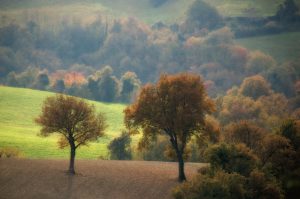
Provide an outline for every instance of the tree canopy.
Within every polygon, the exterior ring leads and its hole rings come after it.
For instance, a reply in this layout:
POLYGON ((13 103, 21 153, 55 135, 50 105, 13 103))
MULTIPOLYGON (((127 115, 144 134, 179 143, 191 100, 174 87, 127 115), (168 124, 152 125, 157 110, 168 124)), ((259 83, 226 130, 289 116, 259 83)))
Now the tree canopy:
POLYGON ((42 108, 42 112, 35 120, 36 123, 42 126, 41 130, 40 132, 41 136, 48 136, 54 133, 57 133, 61 135, 59 142, 60 148, 64 148, 70 145, 70 163, 69 172, 74 175, 75 172, 74 167, 75 153, 77 148, 82 145, 87 145, 88 142, 97 140, 100 137, 104 135, 104 131, 106 127, 104 116, 100 112, 97 116, 94 106, 89 104, 83 100, 74 97, 58 94, 58 95, 49 97, 45 100, 42 108))
POLYGON ((136 101, 125 109, 125 123, 128 129, 132 132, 138 132, 140 128, 143 132, 143 138, 147 139, 147 138, 155 136, 159 134, 165 134, 169 136, 171 144, 176 153, 179 164, 179 181, 185 180, 183 154, 186 146, 192 135, 199 133, 204 125, 204 118, 207 113, 211 113, 214 109, 214 105, 211 99, 208 98, 200 76, 186 73, 179 73, 181 74, 169 75, 162 75, 156 84, 148 84, 143 87, 136 101))

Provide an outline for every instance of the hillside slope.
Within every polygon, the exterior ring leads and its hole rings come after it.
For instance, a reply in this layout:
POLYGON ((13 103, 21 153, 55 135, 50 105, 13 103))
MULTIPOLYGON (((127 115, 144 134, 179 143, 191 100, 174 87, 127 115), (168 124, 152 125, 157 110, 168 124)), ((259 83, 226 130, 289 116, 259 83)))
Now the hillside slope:
MULTIPOLYGON (((54 198, 58 199, 62 198, 66 199, 70 198, 107 199, 113 199, 117 198, 124 199, 162 199, 171 198, 170 189, 177 184, 177 163, 132 161, 117 161, 83 160, 77 161, 76 164, 78 174, 75 176, 67 176, 65 172, 69 161, 61 160, 28 160, 0 159, 0 198, 8 198, 12 199, 25 198, 37 198, 50 199, 54 198)), ((204 164, 188 163, 186 166, 186 173, 189 178, 204 164)))
POLYGON ((289 32, 287 33, 283 33, 274 35, 270 35, 254 37, 239 39, 236 40, 237 44, 241 45, 251 50, 259 50, 263 52, 271 55, 274 59, 280 63, 283 62, 291 60, 297 60, 299 59, 300 51, 300 32, 289 32))
MULTIPOLYGON (((46 26, 55 23, 65 21, 71 17, 71 20, 77 20, 85 22, 95 19, 99 14, 105 17, 114 18, 124 16, 129 16, 138 18, 150 24, 160 21, 167 23, 172 23, 180 21, 185 18, 186 12, 194 0, 170 0, 161 6, 157 7, 152 6, 149 0, 87 0, 83 1, 77 0, 8 0, 2 0, 0 3, 0 14, 13 19, 16 21, 21 21, 33 19, 46 26)), ((274 15, 279 6, 284 0, 211 0, 204 0, 207 2, 216 7, 223 16, 267 16, 274 15)), ((294 0, 299 6, 300 4, 300 0, 294 0)))
MULTIPOLYGON (((39 130, 40 127, 35 124, 33 120, 39 115, 43 101, 48 96, 54 95, 54 93, 21 88, 6 87, 0 86, 0 147, 5 147, 7 146, 16 147, 22 151, 27 158, 66 158, 69 154, 68 149, 62 150, 58 149, 57 140, 57 136, 52 136, 44 138, 38 136, 39 130)), ((92 143, 87 147, 78 148, 77 155, 78 158, 92 159, 99 158, 99 156, 107 156, 107 145, 111 139, 119 134, 123 127, 123 110, 125 106, 121 104, 111 104, 89 101, 87 102, 94 104, 97 110, 103 112, 107 118, 108 128, 106 131, 106 136, 102 138, 96 143, 92 143)))

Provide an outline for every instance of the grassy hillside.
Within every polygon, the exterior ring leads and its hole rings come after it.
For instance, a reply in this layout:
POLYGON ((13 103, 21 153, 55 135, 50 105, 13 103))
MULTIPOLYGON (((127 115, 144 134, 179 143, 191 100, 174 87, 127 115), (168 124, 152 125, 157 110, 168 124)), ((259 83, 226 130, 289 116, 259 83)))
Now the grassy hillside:
MULTIPOLYGON (((32 158, 65 158, 69 156, 68 149, 64 150, 57 149, 57 136, 53 136, 46 138, 44 138, 37 136, 40 127, 35 124, 32 120, 40 113, 43 100, 48 96, 54 95, 53 93, 28 89, 6 87, 0 86, 0 147, 7 146, 17 147, 24 152, 25 157, 32 158)), ((118 135, 123 127, 123 114, 122 112, 125 106, 120 104, 107 104, 89 101, 96 106, 97 110, 103 112, 106 116, 109 127, 106 131, 106 136, 102 138, 96 143, 91 143, 89 147, 81 147, 77 152, 77 158, 94 159, 100 156, 107 156, 107 144, 113 137, 118 135)))
MULTIPOLYGON (((136 17, 150 24, 160 21, 171 23, 184 19, 187 10, 194 0, 169 0, 168 2, 157 8, 152 6, 149 2, 149 0, 87 0, 83 1, 75 0, 65 0, 61 1, 57 0, 4 0, 0 2, 0 15, 6 15, 8 18, 15 19, 15 21, 24 22, 33 19, 46 26, 52 25, 58 22, 74 20, 81 21, 87 23, 93 21, 99 14, 105 17, 112 18, 124 16, 131 16, 136 17)), ((283 0, 210 0, 204 0, 216 7, 223 16, 269 16, 275 13, 279 4, 283 2, 283 0)), ((295 1, 300 5, 300 0, 295 1)))
MULTIPOLYGON (((0 159, 0 198, 8 198, 12 199, 27 198, 59 199, 76 198, 100 199, 98 198, 113 199, 119 198, 124 199, 166 199, 171 198, 170 189, 177 185, 177 173, 178 167, 177 163, 155 162, 131 161, 112 161, 90 160, 82 160, 76 161, 76 167, 78 175, 74 176, 66 175, 64 171, 68 168, 68 160, 26 160, 0 159)), ((203 164, 195 163, 187 163, 185 169, 187 177, 191 178, 203 164)))
POLYGON ((287 60, 292 60, 299 59, 300 51, 300 32, 292 32, 288 33, 284 33, 276 35, 264 36, 256 37, 241 39, 236 40, 238 44, 239 44, 248 48, 252 50, 259 50, 265 53, 269 54, 273 57, 279 62, 283 62, 287 60))

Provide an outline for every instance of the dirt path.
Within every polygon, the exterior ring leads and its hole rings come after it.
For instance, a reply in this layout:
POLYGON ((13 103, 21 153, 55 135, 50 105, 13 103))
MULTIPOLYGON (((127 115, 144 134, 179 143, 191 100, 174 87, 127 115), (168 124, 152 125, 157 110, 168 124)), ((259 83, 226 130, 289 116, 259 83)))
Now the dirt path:
MULTIPOLYGON (((104 199, 155 199, 172 198, 169 190, 177 184, 177 163, 152 162, 142 161, 115 161, 93 160, 78 160, 75 164, 77 176, 68 176, 65 171, 68 167, 68 160, 39 160, 17 159, 0 159, 0 199, 12 199, 16 198, 29 199, 59 199, 80 198, 87 199, 91 198, 104 199)), ((186 163, 186 173, 189 178, 204 164, 186 163)))

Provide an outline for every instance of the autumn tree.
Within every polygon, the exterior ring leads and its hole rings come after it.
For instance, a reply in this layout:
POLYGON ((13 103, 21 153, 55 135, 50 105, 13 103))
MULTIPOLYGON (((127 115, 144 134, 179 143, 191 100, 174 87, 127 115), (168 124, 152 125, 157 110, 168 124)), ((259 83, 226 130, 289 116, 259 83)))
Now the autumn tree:
POLYGON ((280 177, 285 174, 291 169, 293 168, 293 166, 295 158, 295 152, 291 144, 290 145, 290 140, 282 136, 276 134, 272 134, 270 135, 265 137, 262 141, 262 147, 258 155, 260 157, 262 164, 262 166, 270 171, 274 176, 279 177, 280 177))
POLYGON ((148 84, 143 87, 136 101, 125 109, 125 123, 127 127, 132 133, 134 132, 138 133, 141 129, 144 137, 152 137, 160 134, 164 134, 168 136, 172 146, 176 153, 179 167, 179 173, 178 180, 181 181, 187 180, 184 171, 184 161, 183 156, 186 146, 192 135, 199 133, 204 124, 204 118, 207 113, 211 113, 214 108, 213 102, 208 98, 201 78, 197 75, 185 73, 179 73, 181 74, 169 75, 162 75, 156 84, 148 84))
POLYGON ((247 96, 252 98, 256 100, 257 99, 262 96, 266 96, 270 94, 271 92, 271 87, 269 83, 261 76, 260 75, 256 75, 254 76, 248 77, 244 79, 243 83, 241 84, 240 91, 244 96, 247 96))
POLYGON ((291 145, 294 150, 295 155, 293 157, 293 164, 288 166, 286 163, 287 168, 287 173, 281 173, 281 177, 284 189, 286 193, 287 198, 297 198, 298 195, 299 197, 300 191, 300 177, 299 179, 300 173, 300 120, 291 119, 287 119, 289 120, 284 121, 280 128, 279 133, 283 136, 289 140, 291 145))
POLYGON ((285 121, 284 121, 280 128, 280 134, 286 138, 290 140, 290 142, 295 150, 300 152, 300 120, 289 119, 285 121))
POLYGON ((243 144, 230 144, 222 143, 220 144, 214 145, 209 148, 206 152, 206 157, 212 168, 213 169, 221 169, 227 172, 231 173, 236 172, 240 174, 245 176, 249 176, 249 175, 254 168, 256 168, 258 160, 257 156, 253 153, 253 151, 243 144))
POLYGON ((53 96, 46 98, 42 107, 42 112, 35 120, 36 123, 42 126, 40 133, 41 135, 46 137, 54 133, 60 134, 59 147, 64 148, 70 145, 70 157, 69 174, 75 174, 74 163, 75 158, 76 150, 79 146, 86 145, 89 141, 93 141, 104 135, 104 131, 106 127, 105 119, 102 113, 96 114, 95 107, 85 102, 84 100, 69 96, 58 94, 60 95, 53 96))
POLYGON ((217 117, 221 123, 222 124, 224 125, 228 124, 232 122, 237 122, 242 120, 246 120, 255 122, 260 124, 262 123, 261 119, 261 115, 265 114, 263 109, 262 108, 262 104, 257 101, 254 101, 252 98, 243 96, 244 95, 240 95, 230 94, 230 93, 225 96, 221 98, 218 99, 217 104, 218 110, 220 110, 217 117))
POLYGON ((260 148, 261 141, 267 133, 264 129, 259 127, 252 123, 247 121, 238 121, 240 122, 232 123, 230 124, 225 127, 224 140, 228 143, 236 144, 241 143, 245 144, 246 146, 255 152, 260 148))
POLYGON ((246 71, 250 74, 256 74, 261 73, 269 69, 274 67, 276 65, 276 61, 269 55, 265 54, 260 51, 254 51, 250 53, 248 57, 248 61, 246 65, 246 71))

